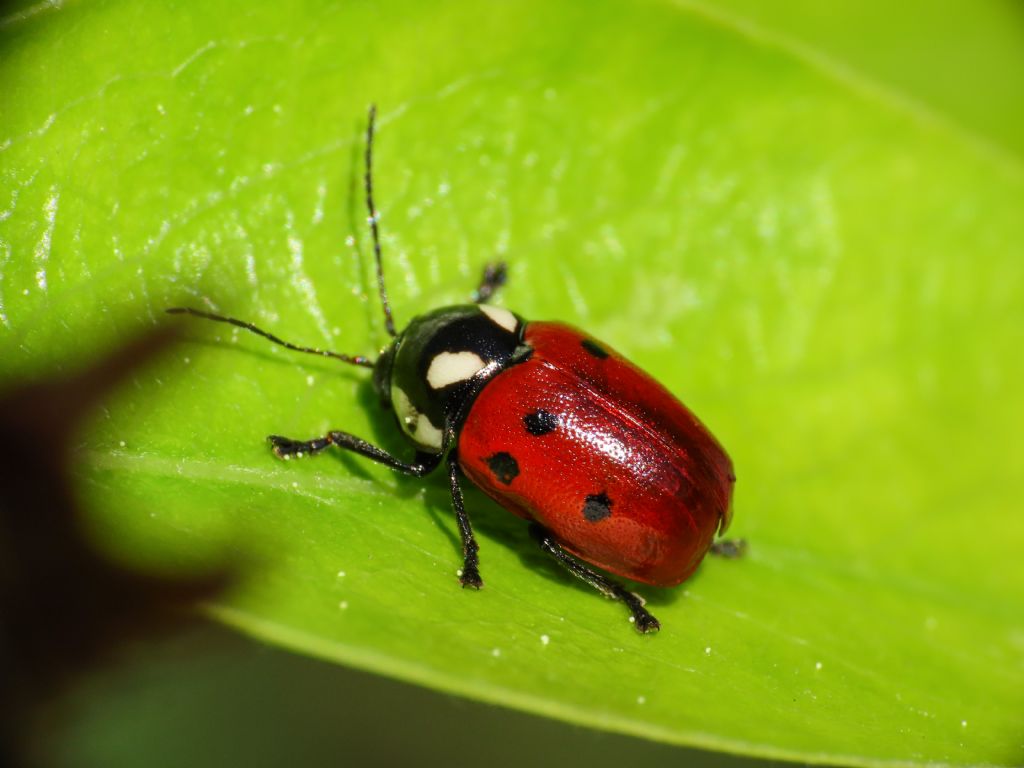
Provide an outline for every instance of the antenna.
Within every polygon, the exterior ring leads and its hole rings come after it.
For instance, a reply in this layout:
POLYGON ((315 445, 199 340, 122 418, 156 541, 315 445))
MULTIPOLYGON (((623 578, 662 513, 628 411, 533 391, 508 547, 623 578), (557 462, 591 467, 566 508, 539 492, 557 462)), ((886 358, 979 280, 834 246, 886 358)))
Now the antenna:
POLYGON ((364 356, 352 356, 327 350, 296 345, 285 341, 264 330, 248 322, 229 317, 206 312, 186 307, 172 307, 165 311, 170 314, 184 314, 233 325, 249 331, 285 348, 299 352, 337 359, 350 364, 370 368, 374 367, 374 362, 364 356))
POLYGON ((371 104, 369 109, 365 155, 365 188, 369 222, 373 239, 377 278, 379 293, 385 317, 385 328, 392 338, 397 335, 385 284, 382 265, 382 252, 379 235, 378 216, 373 200, 372 169, 372 153, 376 114, 376 104, 371 104))

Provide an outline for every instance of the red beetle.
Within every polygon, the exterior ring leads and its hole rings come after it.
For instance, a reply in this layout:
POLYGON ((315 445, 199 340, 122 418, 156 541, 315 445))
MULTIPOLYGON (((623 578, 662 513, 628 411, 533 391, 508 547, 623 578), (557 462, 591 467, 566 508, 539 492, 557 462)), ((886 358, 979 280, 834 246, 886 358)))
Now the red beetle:
POLYGON ((464 475, 507 510, 532 522, 531 534, 563 567, 607 596, 625 603, 639 632, 655 632, 660 626, 639 596, 580 561, 633 580, 662 587, 676 585, 688 577, 709 550, 732 557, 742 551, 742 542, 712 541, 729 526, 734 475, 729 457, 703 424, 660 383, 602 343, 567 324, 525 321, 511 312, 485 303, 506 280, 504 264, 489 265, 471 304, 444 307, 414 318, 401 333, 396 332, 385 287, 371 173, 375 110, 371 106, 367 133, 365 187, 386 329, 394 339, 376 360, 290 344, 246 322, 189 308, 168 309, 242 327, 292 350, 331 357, 373 369, 373 383, 384 404, 392 408, 403 434, 417 447, 414 461, 405 461, 351 434, 337 430, 309 441, 270 436, 274 454, 285 459, 314 454, 332 445, 355 452, 411 476, 424 476, 445 462, 463 546, 462 586, 480 588, 478 549, 464 505, 459 476, 464 475))

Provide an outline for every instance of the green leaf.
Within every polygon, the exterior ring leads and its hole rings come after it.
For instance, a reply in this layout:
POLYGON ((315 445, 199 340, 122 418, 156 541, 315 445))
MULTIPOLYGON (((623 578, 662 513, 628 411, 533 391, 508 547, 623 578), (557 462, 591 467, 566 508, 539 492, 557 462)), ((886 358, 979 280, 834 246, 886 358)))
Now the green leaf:
POLYGON ((5 379, 80 366, 173 304, 185 302, 246 317, 293 341, 370 354, 384 343, 359 186, 366 104, 382 107, 376 171, 388 275, 399 324, 432 306, 465 300, 484 262, 502 256, 513 266, 502 302, 529 318, 568 320, 609 341, 678 392, 731 451, 739 477, 733 530, 752 544, 746 561, 708 563, 683 589, 643 591, 665 628, 656 638, 635 635, 620 608, 567 581, 529 542, 523 525, 472 490, 467 497, 480 538, 485 591, 457 588, 458 540, 443 480, 410 481, 347 455, 283 464, 269 455, 264 435, 312 436, 339 426, 402 452, 392 419, 376 405, 364 371, 296 355, 214 324, 190 323, 190 341, 119 394, 87 437, 78 464, 98 535, 122 556, 161 569, 190 566, 227 554, 258 564, 250 582, 212 610, 246 632, 297 650, 442 689, 596 727, 734 752, 840 764, 1021 764, 1021 718, 1024 696, 1024 517, 1022 303, 1024 164, 1013 145, 926 97, 923 105, 857 71, 856 56, 839 69, 783 36, 691 3, 354 2, 169 7, 102 1, 33 6, 0 22, 5 54, 0 70, 0 348, 5 379))
POLYGON ((1024 27, 1024 7, 1014 0, 945 0, 940 14, 930 0, 905 0, 897 4, 879 0, 862 0, 846 3, 824 3, 808 0, 765 3, 758 0, 716 0, 706 5, 696 2, 686 4, 723 24, 740 29, 782 47, 841 78, 886 91, 910 110, 928 109, 938 120, 947 120, 994 147, 1003 147, 1019 159, 1024 153, 1024 46, 1020 45, 1024 27))

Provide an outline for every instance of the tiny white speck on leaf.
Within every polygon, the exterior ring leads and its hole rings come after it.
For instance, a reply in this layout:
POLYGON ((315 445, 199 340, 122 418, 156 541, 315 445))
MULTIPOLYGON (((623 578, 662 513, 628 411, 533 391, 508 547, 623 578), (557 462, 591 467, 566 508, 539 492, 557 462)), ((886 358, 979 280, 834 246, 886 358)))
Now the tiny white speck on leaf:
POLYGON ((496 648, 492 649, 491 654, 493 657, 497 658, 501 656, 501 649, 499 648, 496 648))
POLYGON ((343 578, 346 576, 346 572, 344 570, 340 570, 337 574, 337 578, 343 578))
POLYGON ((705 648, 704 651, 706 655, 710 655, 712 650, 710 646, 709 646, 705 648))
POLYGON ((293 481, 292 483, 292 487, 297 489, 299 487, 297 481, 293 481))
POLYGON ((29 289, 25 288, 27 289, 23 289, 22 294, 26 296, 30 295, 29 294, 29 289))
POLYGON ((966 720, 962 720, 960 724, 962 728, 966 728, 968 724, 966 720))
POLYGON ((356 242, 355 237, 349 234, 345 239, 345 245, 349 247, 354 247, 356 242))
POLYGON ((642 705, 646 702, 646 698, 641 695, 637 697, 637 703, 642 705))
POLYGON ((636 620, 634 616, 630 616, 629 619, 628 619, 630 623, 635 623, 636 620))
POLYGON ((547 634, 542 634, 540 637, 540 641, 542 645, 547 646, 550 642, 550 638, 547 634))
POLYGON ((347 600, 341 600, 339 604, 339 609, 343 610, 347 609, 349 604, 347 600))
POLYGON ((815 663, 815 669, 820 671, 823 667, 823 665, 820 661, 815 663))
POLYGON ((185 357, 183 360, 184 364, 186 364, 186 365, 190 363, 190 359, 189 357, 185 357))
POLYGON ((461 577, 463 573, 462 569, 458 569, 456 572, 456 575, 461 578, 461 577))
POLYGON ((306 382, 308 386, 314 386, 315 380, 314 376, 309 374, 306 378, 306 382))

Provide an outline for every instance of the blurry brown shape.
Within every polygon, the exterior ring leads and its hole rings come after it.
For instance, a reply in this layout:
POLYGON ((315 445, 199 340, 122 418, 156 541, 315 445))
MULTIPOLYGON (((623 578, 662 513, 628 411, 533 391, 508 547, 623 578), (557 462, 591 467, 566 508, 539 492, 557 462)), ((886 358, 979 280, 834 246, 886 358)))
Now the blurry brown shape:
POLYGON ((169 329, 161 328, 140 336, 80 373, 18 386, 0 394, 0 765, 19 765, 24 758, 22 749, 41 706, 50 702, 80 673, 104 660, 128 640, 181 623, 197 601, 210 597, 228 584, 228 571, 177 579, 151 575, 113 563, 95 550, 85 532, 71 476, 72 442, 78 430, 105 398, 139 367, 166 350, 175 337, 169 329))

